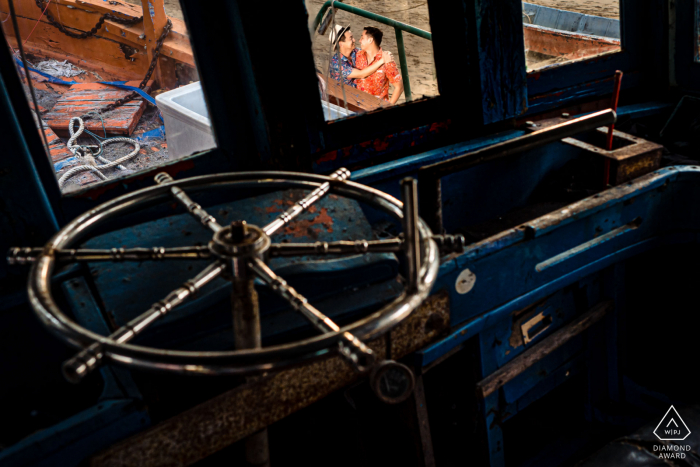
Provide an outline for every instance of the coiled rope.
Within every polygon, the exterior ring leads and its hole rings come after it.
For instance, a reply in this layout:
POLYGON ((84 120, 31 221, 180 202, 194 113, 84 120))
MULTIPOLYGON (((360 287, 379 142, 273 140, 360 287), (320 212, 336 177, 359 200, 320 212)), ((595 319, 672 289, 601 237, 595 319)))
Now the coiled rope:
POLYGON ((80 160, 84 160, 87 164, 74 167, 63 174, 59 180, 59 188, 62 188, 69 179, 78 174, 86 171, 90 171, 96 174, 101 180, 109 180, 101 171, 102 170, 115 167, 137 155, 140 149, 140 144, 134 139, 123 137, 115 137, 102 140, 98 140, 100 151, 94 155, 89 147, 75 144, 76 141, 85 130, 83 120, 79 117, 74 117, 70 119, 69 128, 70 138, 67 143, 68 149, 80 160), (104 145, 115 143, 122 142, 134 145, 134 150, 125 156, 112 162, 101 156, 104 145), (74 121, 78 121, 79 125, 77 132, 74 129, 74 121), (105 165, 96 165, 95 157, 104 164, 105 165))

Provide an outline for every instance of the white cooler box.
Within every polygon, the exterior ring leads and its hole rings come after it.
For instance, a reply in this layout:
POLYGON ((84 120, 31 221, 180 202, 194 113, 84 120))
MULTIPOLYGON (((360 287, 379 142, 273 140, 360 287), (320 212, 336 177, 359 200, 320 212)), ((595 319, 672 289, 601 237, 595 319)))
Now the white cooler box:
POLYGON ((196 82, 161 94, 156 97, 156 103, 163 116, 168 147, 168 151, 171 158, 178 158, 216 147, 211 125, 200 82, 196 82))

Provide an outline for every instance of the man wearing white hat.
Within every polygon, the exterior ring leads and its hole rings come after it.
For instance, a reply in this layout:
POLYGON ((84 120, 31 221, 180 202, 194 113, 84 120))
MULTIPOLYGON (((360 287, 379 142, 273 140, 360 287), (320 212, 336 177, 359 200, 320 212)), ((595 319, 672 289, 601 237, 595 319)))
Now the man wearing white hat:
POLYGON ((360 49, 355 49, 355 40, 350 30, 350 26, 344 26, 336 25, 334 29, 330 32, 329 39, 333 44, 336 52, 331 59, 329 64, 330 78, 349 86, 356 87, 354 80, 368 77, 375 72, 386 63, 393 62, 393 58, 389 52, 384 52, 380 60, 376 60, 369 66, 361 70, 356 68, 356 56, 360 49))

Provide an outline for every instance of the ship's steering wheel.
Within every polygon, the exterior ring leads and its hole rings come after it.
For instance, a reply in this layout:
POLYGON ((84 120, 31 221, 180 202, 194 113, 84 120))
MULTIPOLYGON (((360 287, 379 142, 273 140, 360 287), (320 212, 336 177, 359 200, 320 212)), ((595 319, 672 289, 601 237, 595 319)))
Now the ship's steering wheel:
POLYGON ((350 172, 342 168, 329 176, 284 172, 242 172, 195 177, 175 181, 165 172, 154 177, 157 185, 118 197, 84 213, 64 227, 42 248, 13 248, 8 259, 15 264, 33 262, 28 287, 30 303, 43 324, 66 343, 81 349, 77 355, 63 364, 63 373, 68 380, 76 382, 107 361, 131 367, 158 370, 182 374, 228 374, 251 375, 279 369, 338 352, 357 371, 372 374, 372 387, 382 400, 395 403, 408 397, 413 387, 413 374, 404 365, 391 361, 377 361, 375 354, 365 343, 385 333, 405 318, 426 299, 436 279, 439 265, 439 250, 430 230, 417 214, 417 183, 411 179, 402 180, 403 203, 380 191, 348 180, 350 172), (171 260, 214 260, 198 274, 140 315, 108 336, 97 335, 74 322, 58 306, 52 296, 51 279, 56 264, 68 262, 171 260), (342 328, 318 310, 270 269, 266 263, 272 257, 303 255, 352 255, 390 251, 404 256, 405 269, 403 273, 404 291, 400 296, 378 311, 342 328), (200 288, 220 276, 231 281, 236 351, 186 351, 152 348, 129 343, 151 324, 197 293, 200 288), (99 250, 73 249, 95 229, 117 216, 155 205, 173 197, 214 234, 209 244, 203 247, 113 249, 99 250), (366 203, 403 222, 403 235, 393 239, 322 242, 304 244, 272 243, 270 237, 329 192, 366 203), (306 189, 312 192, 263 228, 248 224, 241 220, 224 227, 185 193, 204 189, 306 189), (262 348, 257 297, 253 284, 257 277, 311 322, 321 334, 300 341, 262 348), (390 378, 383 385, 380 378, 390 378))

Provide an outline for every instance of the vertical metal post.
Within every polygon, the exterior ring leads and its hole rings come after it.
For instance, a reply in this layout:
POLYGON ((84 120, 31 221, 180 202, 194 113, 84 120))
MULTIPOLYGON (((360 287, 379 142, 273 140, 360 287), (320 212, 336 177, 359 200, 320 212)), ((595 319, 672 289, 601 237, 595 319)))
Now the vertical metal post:
MULTIPOLYGON (((237 350, 261 348, 261 331, 258 296, 254 286, 254 277, 248 270, 245 259, 233 258, 230 267, 232 287, 231 297, 235 343, 237 350)), ((262 467, 269 467, 269 449, 267 429, 263 429, 247 437, 245 441, 246 461, 249 466, 262 467)), ((242 221, 231 223, 231 243, 242 243, 247 235, 246 223, 242 221)), ((257 377, 249 377, 247 382, 254 381, 257 377)))
POLYGON ((415 179, 411 178, 404 178, 401 183, 402 187, 403 209, 403 228, 405 240, 406 256, 407 260, 406 269, 406 277, 410 291, 415 289, 419 281, 420 269, 421 265, 420 242, 418 227, 418 204, 417 183, 415 179))
POLYGON ((404 88, 405 98, 408 103, 412 98, 409 77, 406 56, 402 32, 402 30, 395 26, 396 39, 399 56, 402 77, 404 88))
POLYGON ((441 195, 441 180, 439 177, 427 170, 419 170, 418 177, 418 182, 420 187, 419 204, 419 213, 421 217, 428 225, 434 235, 441 235, 443 231, 442 204, 441 195))

